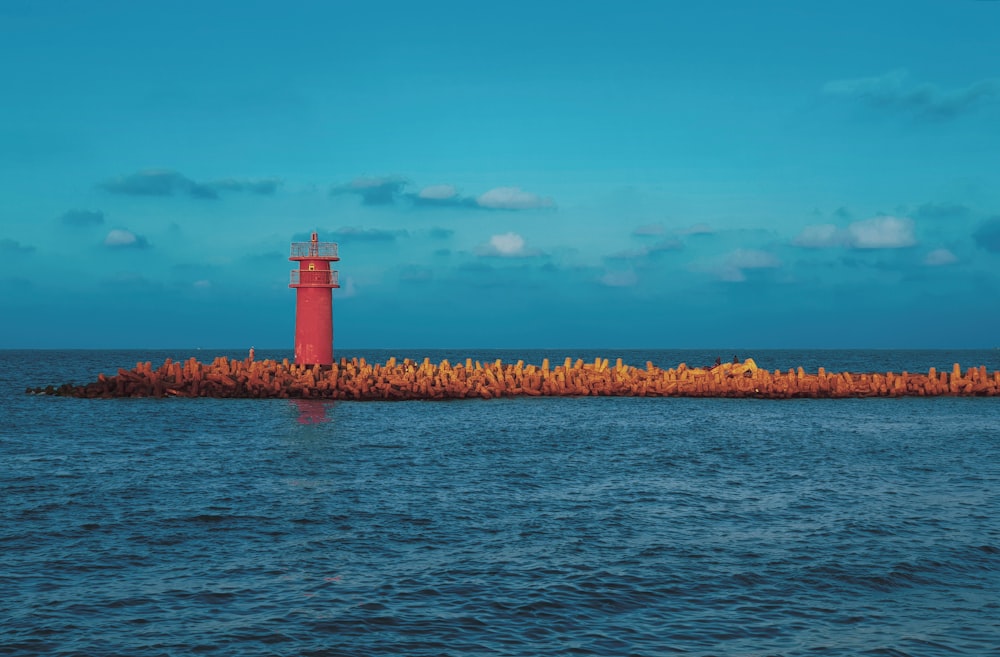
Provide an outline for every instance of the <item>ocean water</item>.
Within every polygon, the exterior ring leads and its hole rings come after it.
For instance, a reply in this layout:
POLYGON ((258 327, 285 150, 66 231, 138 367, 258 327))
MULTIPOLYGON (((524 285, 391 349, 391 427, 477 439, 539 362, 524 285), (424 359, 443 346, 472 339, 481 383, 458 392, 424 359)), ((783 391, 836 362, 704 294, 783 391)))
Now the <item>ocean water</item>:
MULTIPOLYGON (((246 355, 239 352, 0 351, 0 654, 5 655, 712 655, 1000 655, 1000 399, 938 398, 813 400, 588 398, 529 398, 435 402, 325 402, 189 399, 87 400, 25 395, 24 387, 92 380, 141 361, 246 355)), ((748 352, 762 367, 894 372, 981 365, 1000 370, 1000 350, 974 352, 894 351, 748 352)), ((527 361, 621 356, 630 365, 707 365, 732 351, 481 352, 338 352, 338 356, 527 361)), ((289 356, 260 350, 257 358, 289 356)))

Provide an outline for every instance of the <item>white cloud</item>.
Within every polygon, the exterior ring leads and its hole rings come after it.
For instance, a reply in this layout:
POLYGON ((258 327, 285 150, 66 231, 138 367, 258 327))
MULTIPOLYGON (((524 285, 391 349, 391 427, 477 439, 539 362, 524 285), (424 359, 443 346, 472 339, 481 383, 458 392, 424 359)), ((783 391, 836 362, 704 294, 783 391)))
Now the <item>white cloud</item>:
POLYGON ((746 270, 776 269, 782 266, 781 260, 769 252, 753 249, 738 249, 728 254, 720 263, 705 269, 699 268, 695 269, 710 272, 719 280, 727 282, 742 282, 747 281, 746 270))
MULTIPOLYGON (((331 185, 329 192, 331 196, 347 194, 360 196, 364 206, 388 206, 406 202, 419 206, 467 208, 476 208, 486 210, 527 210, 554 207, 553 199, 524 191, 517 187, 495 187, 476 197, 462 195, 453 184, 436 184, 424 186, 417 191, 410 190, 411 182, 406 178, 399 176, 361 176, 347 183, 331 185)), ((241 181, 235 180, 199 185, 195 184, 193 188, 206 194, 214 194, 221 189, 247 189, 261 193, 272 193, 280 181, 241 181)), ((170 188, 165 192, 159 190, 165 185, 156 177, 159 186, 152 190, 157 193, 170 193, 170 188)), ((149 180, 143 179, 142 183, 149 187, 149 180)))
POLYGON ((445 184, 439 185, 432 185, 425 187, 418 192, 418 197, 422 199, 433 200, 444 200, 452 198, 457 195, 457 191, 454 186, 445 184))
POLYGON ((861 249, 878 249, 903 248, 915 245, 916 241, 913 231, 913 221, 909 218, 899 218, 891 216, 880 216, 869 219, 851 223, 848 227, 849 244, 854 248, 861 249))
POLYGON ((726 261, 726 265, 742 270, 747 269, 753 269, 776 268, 781 266, 780 260, 772 254, 764 251, 749 249, 737 249, 727 256, 726 261))
POLYGON ((140 248, 147 246, 147 242, 144 238, 124 229, 112 229, 107 235, 104 240, 103 245, 114 248, 135 247, 140 248))
POLYGON ((489 244, 496 253, 503 256, 514 256, 523 253, 525 241, 520 235, 512 232, 503 234, 495 235, 490 238, 489 244))
POLYGON ((336 295, 339 298, 343 298, 343 299, 355 297, 358 293, 354 277, 350 276, 347 276, 342 287, 336 295))
POLYGON ((610 271, 605 273, 599 280, 603 285, 611 287, 625 287, 636 286, 638 279, 636 273, 632 270, 625 270, 623 271, 610 271))
POLYGON ((805 248, 823 248, 846 247, 857 249, 889 249, 910 247, 917 243, 914 233, 914 222, 908 217, 880 216, 850 223, 845 229, 832 224, 807 225, 792 241, 793 245, 805 248))
POLYGON ((527 258, 543 255, 539 250, 526 248, 526 240, 520 235, 514 232, 492 235, 488 242, 477 247, 475 252, 482 257, 527 258))
POLYGON ((940 266, 953 264, 957 262, 958 258, 948 249, 941 248, 932 251, 927 254, 923 261, 924 264, 930 266, 940 266))
POLYGON ((793 245, 805 248, 826 248, 844 245, 846 238, 843 232, 836 226, 832 224, 822 224, 806 226, 798 236, 792 240, 793 245))
POLYGON ((746 280, 746 276, 742 270, 736 267, 728 266, 724 266, 715 270, 716 275, 719 280, 727 282, 743 282, 746 280))
POLYGON ((500 187, 489 190, 477 198, 477 204, 482 207, 493 209, 519 210, 552 207, 554 202, 549 198, 544 198, 532 193, 526 192, 517 187, 500 187))

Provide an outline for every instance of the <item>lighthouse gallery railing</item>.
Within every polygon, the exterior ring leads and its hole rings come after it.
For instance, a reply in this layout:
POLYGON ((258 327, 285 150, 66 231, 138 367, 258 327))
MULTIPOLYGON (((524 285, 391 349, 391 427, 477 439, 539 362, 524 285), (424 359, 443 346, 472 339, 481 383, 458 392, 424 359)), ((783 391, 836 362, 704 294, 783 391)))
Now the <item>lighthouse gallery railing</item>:
POLYGON ((293 242, 291 245, 290 258, 297 258, 320 257, 323 258, 338 258, 338 245, 334 242, 293 242))
POLYGON ((335 270, 291 270, 290 275, 290 285, 333 287, 339 287, 339 272, 335 270))

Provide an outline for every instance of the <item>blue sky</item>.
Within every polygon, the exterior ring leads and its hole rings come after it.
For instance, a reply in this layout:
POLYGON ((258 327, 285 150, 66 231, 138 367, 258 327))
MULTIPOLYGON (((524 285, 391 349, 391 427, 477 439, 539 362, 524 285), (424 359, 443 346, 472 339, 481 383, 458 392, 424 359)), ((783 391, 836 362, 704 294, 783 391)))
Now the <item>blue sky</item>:
POLYGON ((992 347, 1000 345, 1000 12, 1000 2, 969 0, 880 0, 876 2, 606 2, 548 3, 55 2, 6 0, 0 4, 0 190, 0 347, 292 347, 295 294, 288 286, 288 245, 313 231, 340 245, 341 289, 334 291, 335 343, 339 348, 691 348, 992 347))

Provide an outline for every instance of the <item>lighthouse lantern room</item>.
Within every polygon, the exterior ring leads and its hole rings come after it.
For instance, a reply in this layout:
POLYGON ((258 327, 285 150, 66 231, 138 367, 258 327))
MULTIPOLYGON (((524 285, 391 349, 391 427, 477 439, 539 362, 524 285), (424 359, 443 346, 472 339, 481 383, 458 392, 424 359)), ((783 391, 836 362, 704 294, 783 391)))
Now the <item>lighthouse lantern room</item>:
POLYGON ((291 271, 290 287, 296 289, 296 318, 294 356, 295 363, 301 365, 331 365, 333 360, 332 288, 339 288, 338 272, 331 269, 330 263, 339 261, 337 244, 332 242, 319 242, 317 232, 312 232, 310 242, 292 242, 289 260, 299 262, 299 268, 291 271))

